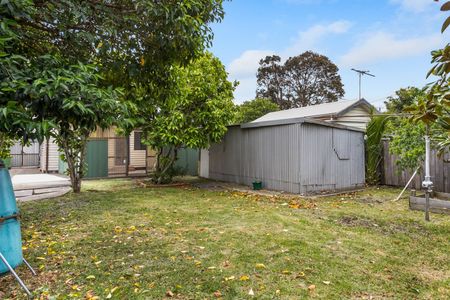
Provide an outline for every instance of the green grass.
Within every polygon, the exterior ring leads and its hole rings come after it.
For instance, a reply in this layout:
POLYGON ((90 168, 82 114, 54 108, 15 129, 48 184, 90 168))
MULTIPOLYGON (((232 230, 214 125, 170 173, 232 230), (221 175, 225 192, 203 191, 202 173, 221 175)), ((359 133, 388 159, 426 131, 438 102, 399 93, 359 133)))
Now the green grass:
MULTIPOLYGON (((85 181, 83 193, 50 200, 21 204, 24 251, 24 255, 39 271, 39 277, 32 277, 23 266, 17 270, 34 291, 36 298, 79 299, 99 298, 124 299, 160 299, 169 297, 169 290, 175 299, 212 299, 218 297, 225 299, 297 299, 306 297, 332 299, 450 299, 450 217, 432 214, 432 223, 423 222, 423 213, 408 210, 407 199, 392 203, 399 190, 371 188, 359 193, 320 199, 297 201, 275 197, 250 196, 240 193, 199 190, 193 187, 163 188, 139 188, 133 181, 121 180, 85 181), (252 288, 253 297, 248 294, 252 288)), ((11 276, 0 277, 0 298, 24 298, 22 292, 11 276)))

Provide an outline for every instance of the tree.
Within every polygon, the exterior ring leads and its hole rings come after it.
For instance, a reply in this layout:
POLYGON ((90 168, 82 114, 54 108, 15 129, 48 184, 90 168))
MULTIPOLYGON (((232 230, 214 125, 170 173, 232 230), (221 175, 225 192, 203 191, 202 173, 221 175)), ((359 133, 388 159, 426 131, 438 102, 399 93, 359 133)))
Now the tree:
POLYGON ((280 110, 277 104, 268 99, 261 98, 257 98, 250 101, 246 101, 240 105, 237 106, 237 112, 236 117, 234 123, 245 123, 250 122, 266 114, 272 112, 280 110))
POLYGON ((336 101, 344 95, 343 85, 340 77, 338 73, 339 68, 325 56, 309 51, 300 55, 291 57, 282 65, 280 57, 276 56, 269 56, 261 60, 257 75, 257 97, 268 98, 279 105, 283 109, 299 107, 336 101))
MULTIPOLYGON (((447 44, 443 49, 432 51, 432 58, 431 62, 433 66, 427 74, 427 78, 432 75, 438 77, 436 81, 428 86, 425 97, 419 100, 415 105, 405 108, 405 112, 412 114, 411 119, 416 122, 420 122, 426 125, 428 129, 433 129, 430 133, 434 139, 439 141, 438 147, 441 152, 450 147, 450 44, 447 44)), ((450 11, 450 1, 446 1, 441 8, 442 11, 450 11)), ((450 17, 448 17, 442 27, 441 31, 444 32, 450 24, 450 17)))
POLYGON ((290 108, 292 104, 288 101, 289 97, 287 93, 287 88, 285 72, 284 67, 281 63, 281 58, 276 55, 271 56, 267 56, 259 62, 260 67, 258 68, 257 77, 257 89, 256 94, 257 98, 262 98, 269 99, 282 109, 286 109, 290 108))
POLYGON ((405 108, 414 104, 417 103, 418 98, 423 98, 425 95, 425 91, 416 87, 409 87, 407 88, 401 88, 395 92, 395 96, 391 96, 386 99, 388 100, 384 102, 387 108, 387 112, 392 113, 399 114, 403 113, 405 108))
POLYGON ((26 107, 26 111, 34 118, 36 123, 44 120, 42 128, 42 136, 53 136, 57 144, 64 154, 64 159, 68 164, 68 169, 73 191, 77 194, 81 189, 81 182, 85 172, 85 152, 89 136, 98 128, 107 128, 113 125, 119 125, 120 120, 126 120, 126 105, 119 101, 120 91, 109 87, 102 87, 100 83, 101 78, 95 65, 85 65, 81 63, 74 65, 68 65, 64 59, 53 56, 42 56, 32 60, 24 60, 21 73, 17 73, 15 77, 5 77, 3 83, 9 86, 14 86, 10 93, 4 93, 5 99, 14 98, 16 103, 21 107, 26 107))
POLYGON ((407 119, 403 118, 389 123, 385 131, 390 135, 391 139, 389 146, 390 153, 397 155, 396 164, 398 171, 408 170, 413 171, 417 168, 422 166, 424 160, 425 150, 423 143, 423 138, 426 134, 426 130, 424 124, 415 124, 407 119))
POLYGON ((380 169, 380 165, 382 162, 383 156, 383 148, 382 139, 385 133, 386 127, 391 119, 389 116, 383 115, 373 115, 370 121, 367 126, 366 133, 366 180, 368 184, 375 185, 380 183, 381 174, 380 169))
POLYGON ((206 148, 211 143, 218 142, 224 135, 234 116, 233 110, 234 106, 232 101, 233 97, 234 85, 227 80, 227 74, 222 63, 210 53, 206 53, 188 65, 175 67, 172 73, 171 86, 157 101, 157 105, 151 114, 140 115, 145 122, 140 126, 143 130, 146 142, 157 151, 156 169, 153 180, 157 183, 171 182, 173 174, 171 170, 177 157, 177 150, 182 147, 197 148, 206 148))
MULTIPOLYGON (((118 92, 109 85, 125 88, 124 99, 139 99, 142 110, 154 111, 158 107, 155 101, 171 82, 174 66, 182 66, 199 56, 212 40, 211 22, 220 21, 223 16, 222 0, 161 1, 143 0, 80 1, 76 0, 45 1, 41 0, 5 0, 0 3, 2 66, 6 80, 1 89, 7 92, 1 96, 0 108, 8 113, 2 119, 8 123, 0 125, 0 131, 26 138, 33 134, 41 138, 45 135, 64 135, 57 141, 68 162, 74 191, 78 191, 83 173, 84 145, 89 132, 98 126, 102 127, 111 123, 111 116, 122 116, 127 112, 115 110, 124 107, 117 102, 118 92), (29 71, 28 77, 19 74, 24 70, 29 71), (23 116, 19 121, 14 116, 23 116), (41 63, 47 60, 48 65, 41 63)), ((134 121, 122 126, 129 132, 142 121, 138 115, 134 121)))

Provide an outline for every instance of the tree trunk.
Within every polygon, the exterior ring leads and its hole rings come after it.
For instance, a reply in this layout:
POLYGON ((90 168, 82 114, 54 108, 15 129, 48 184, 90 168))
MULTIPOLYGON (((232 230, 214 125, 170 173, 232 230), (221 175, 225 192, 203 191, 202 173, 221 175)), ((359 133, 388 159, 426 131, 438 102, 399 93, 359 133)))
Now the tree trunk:
POLYGON ((68 167, 68 171, 71 183, 72 191, 75 193, 81 193, 81 187, 82 179, 84 176, 84 164, 85 154, 86 150, 87 136, 81 136, 80 144, 76 144, 80 147, 70 147, 68 141, 64 139, 61 140, 68 167))

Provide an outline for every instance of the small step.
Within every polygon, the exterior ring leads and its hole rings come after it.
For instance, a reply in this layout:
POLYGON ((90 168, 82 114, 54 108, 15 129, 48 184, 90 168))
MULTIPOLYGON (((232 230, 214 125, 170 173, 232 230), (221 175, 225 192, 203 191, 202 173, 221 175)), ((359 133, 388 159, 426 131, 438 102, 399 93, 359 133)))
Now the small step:
POLYGON ((57 191, 47 193, 35 194, 30 196, 26 196, 18 198, 17 197, 17 201, 25 202, 28 201, 41 200, 54 198, 62 196, 69 192, 71 189, 72 188, 64 187, 66 188, 61 188, 57 191))
POLYGON ((14 191, 14 193, 17 199, 18 196, 19 197, 29 196, 33 195, 33 190, 17 190, 19 191, 14 191))

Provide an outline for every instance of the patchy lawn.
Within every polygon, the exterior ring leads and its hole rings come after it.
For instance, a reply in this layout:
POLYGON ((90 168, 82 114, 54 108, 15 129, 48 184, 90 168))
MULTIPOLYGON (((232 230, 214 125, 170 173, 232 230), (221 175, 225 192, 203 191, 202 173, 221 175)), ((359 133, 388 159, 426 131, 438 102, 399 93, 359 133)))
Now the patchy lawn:
MULTIPOLYGON (((250 196, 240 193, 200 190, 193 187, 156 188, 142 188, 130 181, 123 180, 88 181, 81 195, 70 195, 52 200, 21 204, 24 245, 24 255, 39 272, 39 276, 33 278, 23 266, 17 270, 34 291, 37 298, 77 299, 159 299, 163 298, 184 299, 251 299, 296 299, 305 297, 335 299, 387 299, 450 299, 450 217, 432 214, 432 223, 423 222, 423 213, 409 211, 406 199, 392 203, 399 190, 391 189, 369 189, 360 193, 313 200, 294 201, 273 197, 250 196)), ((0 278, 0 298, 24 298, 22 292, 11 276, 0 278)))

